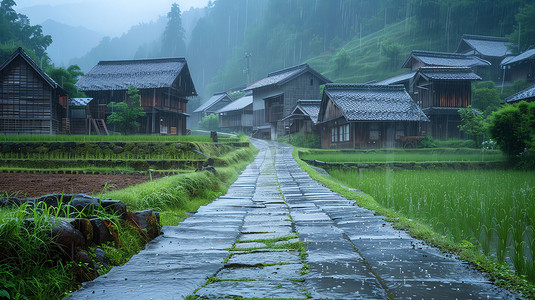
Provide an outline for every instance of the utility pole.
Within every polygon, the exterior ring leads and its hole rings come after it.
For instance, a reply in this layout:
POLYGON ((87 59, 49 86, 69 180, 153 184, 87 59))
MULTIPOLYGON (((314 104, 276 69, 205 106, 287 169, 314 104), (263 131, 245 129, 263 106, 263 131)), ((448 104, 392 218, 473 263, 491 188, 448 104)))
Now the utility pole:
POLYGON ((247 79, 247 87, 250 83, 250 58, 252 55, 251 53, 247 52, 245 53, 246 65, 246 66, 244 70, 245 75, 246 73, 247 79))

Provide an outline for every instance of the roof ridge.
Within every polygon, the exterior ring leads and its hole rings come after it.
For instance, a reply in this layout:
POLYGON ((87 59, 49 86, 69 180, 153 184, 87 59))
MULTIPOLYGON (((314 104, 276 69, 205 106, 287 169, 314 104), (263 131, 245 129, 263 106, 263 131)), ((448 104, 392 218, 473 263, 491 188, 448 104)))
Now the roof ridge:
POLYGON ((458 58, 477 58, 476 56, 470 55, 466 55, 458 53, 444 52, 433 51, 421 50, 412 50, 411 52, 411 56, 415 54, 427 55, 430 56, 437 57, 442 56, 442 57, 446 56, 458 58))
POLYGON ((419 71, 438 71, 457 72, 464 72, 469 73, 473 72, 471 68, 469 67, 460 67, 440 66, 425 66, 419 68, 419 71))
POLYGON ((186 61, 185 57, 176 57, 174 58, 161 58, 141 59, 119 60, 111 60, 99 61, 97 65, 104 65, 123 64, 144 63, 154 63, 175 62, 184 62, 186 61))
POLYGON ((372 84, 352 84, 344 83, 346 84, 338 83, 330 83, 326 84, 325 85, 325 89, 330 90, 385 90, 400 91, 404 91, 405 89, 404 85, 394 85, 372 84))
POLYGON ((502 37, 489 36, 479 35, 467 34, 463 34, 462 37, 462 39, 472 39, 483 40, 492 41, 505 42, 509 42, 508 38, 502 37))
POLYGON ((303 68, 304 67, 308 68, 310 66, 306 63, 305 63, 303 64, 302 64, 279 70, 269 73, 268 76, 269 77, 282 74, 285 73, 303 68))

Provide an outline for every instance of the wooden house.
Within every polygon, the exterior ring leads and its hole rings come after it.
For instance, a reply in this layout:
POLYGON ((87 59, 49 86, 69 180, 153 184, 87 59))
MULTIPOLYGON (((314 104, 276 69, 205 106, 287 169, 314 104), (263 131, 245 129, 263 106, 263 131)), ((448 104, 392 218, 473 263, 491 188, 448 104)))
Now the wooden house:
POLYGON ((325 84, 318 117, 322 148, 368 148, 393 147, 397 145, 395 141, 407 136, 418 136, 421 124, 429 121, 427 117, 411 98, 402 85, 370 85, 348 84, 325 84))
POLYGON ((512 54, 510 48, 512 45, 507 38, 464 34, 461 39, 456 52, 468 56, 475 56, 491 63, 487 73, 483 77, 495 81, 501 81, 502 72, 500 70, 500 64, 503 60, 503 59, 512 54))
POLYGON ((535 100, 535 85, 532 85, 532 86, 509 97, 505 99, 505 103, 511 104, 516 103, 523 101, 530 102, 534 102, 535 100))
POLYGON ((141 120, 141 125, 137 132, 143 134, 172 134, 182 135, 186 134, 186 118, 190 115, 186 114, 186 107, 189 97, 197 95, 188 67, 187 62, 184 58, 166 58, 161 59, 126 60, 116 61, 101 61, 78 81, 76 87, 94 100, 89 103, 89 110, 92 118, 103 120, 113 111, 107 105, 111 102, 128 101, 127 91, 130 86, 136 87, 140 92, 141 104, 146 114, 141 120))
POLYGON ((461 122, 458 109, 468 107, 471 103, 471 83, 475 80, 481 80, 481 77, 476 74, 468 67, 463 68, 441 67, 423 67, 418 70, 413 80, 411 95, 416 102, 429 118, 431 122, 424 127, 424 133, 430 135, 435 139, 461 138, 461 134, 458 128, 461 122))
POLYGON ((215 114, 219 110, 228 104, 232 102, 232 100, 229 95, 225 92, 221 92, 215 94, 209 99, 204 103, 200 105, 197 109, 195 109, 192 115, 193 119, 193 123, 197 123, 201 121, 203 117, 207 116, 211 114, 215 114))
POLYGON ((68 96, 65 90, 50 77, 28 56, 22 48, 18 48, 0 67, 0 134, 57 134, 61 132, 63 127, 62 123, 65 119, 68 96))
POLYGON ((269 73, 267 77, 256 82, 249 86, 245 91, 252 91, 253 95, 253 132, 255 136, 275 140, 279 137, 287 133, 288 120, 283 121, 284 116, 289 115, 291 111, 297 103, 297 99, 314 99, 318 97, 320 93, 320 86, 331 81, 313 69, 307 64, 304 64, 269 73))
POLYGON ((412 71, 416 71, 422 67, 469 67, 477 74, 484 78, 488 79, 489 70, 491 63, 474 55, 467 55, 456 53, 451 53, 428 51, 413 50, 402 66, 402 68, 408 68, 412 71))
POLYGON ((318 116, 320 108, 321 100, 298 100, 296 105, 288 116, 287 116, 282 120, 289 120, 289 133, 291 134, 295 133, 312 134, 317 133, 318 116))
MULTIPOLYGON (((68 111, 67 113, 69 121, 69 129, 66 131, 71 134, 91 134, 91 129, 98 130, 101 129, 97 127, 95 128, 92 123, 92 119, 91 119, 88 105, 94 98, 70 98, 69 101, 68 111)), ((94 132, 100 135, 100 132, 94 132)))
POLYGON ((244 96, 230 103, 222 108, 215 113, 219 113, 219 128, 226 131, 239 132, 243 132, 248 134, 252 132, 253 124, 253 98, 252 93, 249 93, 244 96))
POLYGON ((517 80, 526 80, 529 82, 533 82, 535 77, 535 48, 532 47, 526 51, 516 56, 509 57, 504 59, 501 65, 503 74, 505 74, 504 81, 509 82, 513 82, 517 80))

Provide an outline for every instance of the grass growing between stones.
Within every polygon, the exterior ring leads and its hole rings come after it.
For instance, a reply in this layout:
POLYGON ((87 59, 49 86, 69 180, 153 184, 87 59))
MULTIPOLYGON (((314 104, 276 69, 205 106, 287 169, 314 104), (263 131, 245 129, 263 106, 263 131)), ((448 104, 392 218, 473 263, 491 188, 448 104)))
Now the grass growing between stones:
MULTIPOLYGON (((393 172, 383 172, 362 180, 359 174, 339 174, 346 180, 340 180, 320 174, 298 157, 298 149, 292 154, 301 167, 313 178, 333 190, 356 202, 359 206, 376 211, 377 214, 385 216, 396 228, 408 230, 412 237, 423 240, 440 248, 444 251, 457 254, 477 267, 487 272, 489 278, 499 285, 520 292, 526 297, 531 298, 535 296, 535 285, 524 275, 516 274, 511 267, 497 260, 497 255, 484 256, 486 246, 515 251, 515 241, 517 247, 522 247, 524 263, 529 266, 532 262, 533 255, 531 251, 534 237, 533 214, 533 199, 534 175, 525 173, 520 177, 526 180, 518 180, 519 175, 512 171, 494 182, 487 183, 487 176, 469 179, 458 174, 446 174, 444 178, 438 179, 443 186, 429 187, 425 181, 428 174, 412 175, 423 171, 409 171, 400 173, 398 183, 393 172), (511 179, 516 182, 527 182, 527 186, 517 190, 516 195, 507 194, 504 185, 508 182, 515 186, 511 179), (427 217, 418 216, 417 212, 421 208, 431 209, 431 205, 436 205, 439 211, 427 213, 427 217), (376 192, 375 197, 347 189, 342 186, 347 185, 372 193, 376 192), (450 182, 476 194, 471 195, 447 186, 450 182), (490 194, 486 194, 474 188, 482 182, 490 190, 490 194), (474 231, 472 237, 468 236, 468 230, 453 225, 457 223, 466 224, 474 231), (433 221, 425 221, 434 219, 435 227, 440 223, 444 231, 433 228, 433 221), (506 240, 512 244, 499 245, 500 239, 506 240), (351 184, 350 180, 359 180, 359 184, 351 184), (436 193, 436 198, 430 199, 431 195, 436 193)), ((511 256, 513 260, 521 257, 517 254, 511 256)))
POLYGON ((98 194, 97 197, 103 198, 110 198, 116 200, 120 200, 127 204, 130 210, 135 210, 152 209, 161 213, 161 225, 176 225, 192 212, 196 211, 200 206, 208 204, 218 197, 222 195, 227 191, 229 186, 235 181, 241 172, 255 157, 257 150, 252 146, 246 148, 241 148, 219 157, 219 159, 224 161, 227 166, 220 166, 216 165, 216 174, 207 171, 201 172, 195 172, 164 177, 151 182, 147 182, 121 190, 98 194))

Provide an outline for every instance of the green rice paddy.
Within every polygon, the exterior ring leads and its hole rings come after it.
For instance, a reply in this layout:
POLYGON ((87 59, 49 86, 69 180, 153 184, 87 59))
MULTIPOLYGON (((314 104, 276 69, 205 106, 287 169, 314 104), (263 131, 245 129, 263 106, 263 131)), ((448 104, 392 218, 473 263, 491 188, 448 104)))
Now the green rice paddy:
POLYGON ((416 171, 410 170, 332 169, 328 173, 344 185, 361 190, 370 195, 383 206, 400 212, 407 217, 416 219, 432 227, 434 231, 458 243, 470 243, 478 247, 483 254, 495 261, 512 265, 518 275, 525 275, 531 282, 535 281, 535 175, 531 172, 508 170, 422 170, 416 171))

